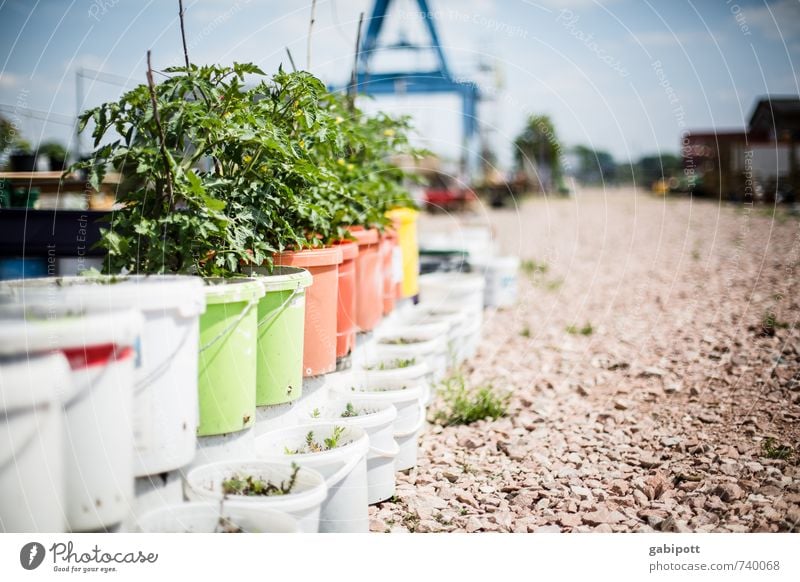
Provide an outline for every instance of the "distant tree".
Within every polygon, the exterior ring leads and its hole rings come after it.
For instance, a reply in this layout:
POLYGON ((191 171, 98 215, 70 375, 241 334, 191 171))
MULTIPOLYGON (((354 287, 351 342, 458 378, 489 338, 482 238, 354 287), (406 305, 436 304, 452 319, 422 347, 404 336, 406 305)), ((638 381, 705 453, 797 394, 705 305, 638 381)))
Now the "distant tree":
POLYGON ((578 145, 571 149, 577 160, 578 166, 575 176, 578 180, 584 183, 593 183, 614 181, 616 177, 616 172, 617 166, 612 155, 606 151, 596 150, 584 145, 578 145))
POLYGON ((548 115, 532 115, 528 119, 523 131, 518 135, 514 142, 515 149, 514 154, 518 169, 537 178, 543 191, 550 191, 554 185, 561 183, 562 173, 560 162, 561 147, 552 121, 548 115))
POLYGON ((674 177, 678 177, 682 171, 682 158, 674 154, 668 153, 662 153, 658 154, 643 156, 633 165, 633 176, 637 184, 646 187, 650 187, 655 182, 661 179, 668 179, 674 177))
POLYGON ((15 136, 15 130, 12 123, 4 117, 0 116, 0 156, 13 145, 15 136))

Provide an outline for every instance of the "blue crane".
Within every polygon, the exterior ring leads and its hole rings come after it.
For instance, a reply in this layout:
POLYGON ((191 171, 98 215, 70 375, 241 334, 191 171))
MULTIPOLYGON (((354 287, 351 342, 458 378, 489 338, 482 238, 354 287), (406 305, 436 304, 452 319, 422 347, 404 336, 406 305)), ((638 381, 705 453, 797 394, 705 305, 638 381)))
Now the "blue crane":
POLYGON ((405 41, 391 45, 379 45, 378 40, 386 20, 386 14, 393 0, 375 0, 368 26, 360 47, 355 76, 355 81, 358 92, 369 95, 408 94, 439 94, 446 93, 460 95, 462 102, 462 141, 463 145, 461 160, 462 171, 468 173, 470 156, 468 150, 470 144, 478 130, 477 105, 480 95, 477 85, 473 81, 455 80, 448 66, 427 0, 416 0, 422 18, 430 38, 428 45, 413 44, 405 41), (407 70, 391 72, 370 73, 370 61, 377 52, 394 50, 432 50, 436 58, 436 67, 428 70, 407 70))

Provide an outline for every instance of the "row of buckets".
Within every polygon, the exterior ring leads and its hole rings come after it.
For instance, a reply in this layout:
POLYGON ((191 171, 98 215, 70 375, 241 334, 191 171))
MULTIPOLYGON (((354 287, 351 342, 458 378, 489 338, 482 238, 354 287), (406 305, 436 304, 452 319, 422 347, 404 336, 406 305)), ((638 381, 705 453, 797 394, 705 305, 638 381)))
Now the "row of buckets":
POLYGON ((0 488, 0 532, 137 530, 152 531, 219 531, 221 511, 248 531, 367 531, 366 507, 394 495, 394 472, 415 466, 417 434, 422 430, 431 388, 453 365, 471 356, 479 344, 486 277, 442 273, 417 278, 415 216, 409 212, 397 225, 395 240, 367 231, 356 233, 356 242, 318 250, 277 255, 275 272, 237 280, 207 280, 173 276, 31 279, 0 282, 0 488), (298 401, 305 378, 329 373, 347 357, 354 361, 350 371, 333 375, 325 405, 298 414, 296 426, 262 433, 236 460, 199 464, 196 453, 202 440, 252 432, 257 408, 298 401), (245 476, 267 483, 292 481, 292 493, 284 495, 238 495, 223 491, 222 481, 245 476), (171 503, 145 515, 136 511, 134 488, 162 480, 169 485, 171 503), (338 436, 337 445, 329 450, 300 452, 311 432, 314 444, 338 436), (371 340, 353 354, 356 332, 373 332, 371 340), (419 293, 422 302, 414 306, 405 298, 419 293))

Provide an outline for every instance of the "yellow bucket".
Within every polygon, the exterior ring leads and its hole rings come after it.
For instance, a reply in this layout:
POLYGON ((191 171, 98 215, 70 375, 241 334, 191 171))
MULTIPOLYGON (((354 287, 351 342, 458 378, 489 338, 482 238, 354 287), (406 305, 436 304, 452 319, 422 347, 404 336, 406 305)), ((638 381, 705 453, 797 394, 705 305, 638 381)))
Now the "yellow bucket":
POLYGON ((403 277, 400 286, 400 296, 404 298, 411 297, 418 294, 419 286, 418 280, 419 266, 419 251, 417 239, 417 223, 418 211, 410 208, 398 208, 387 212, 386 216, 393 221, 397 232, 399 245, 402 255, 402 269, 403 277))

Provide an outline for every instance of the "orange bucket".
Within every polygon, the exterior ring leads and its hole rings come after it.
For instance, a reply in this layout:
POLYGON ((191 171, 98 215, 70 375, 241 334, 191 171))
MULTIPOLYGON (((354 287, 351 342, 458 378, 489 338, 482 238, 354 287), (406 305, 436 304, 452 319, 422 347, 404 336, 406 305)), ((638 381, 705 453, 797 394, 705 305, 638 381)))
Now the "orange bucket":
POLYGON ((338 269, 338 298, 337 321, 337 342, 336 355, 337 359, 347 356, 354 347, 357 328, 356 319, 356 262, 359 252, 359 244, 346 240, 335 243, 342 250, 343 260, 338 269))
POLYGON ((370 331, 378 324, 382 316, 383 282, 379 251, 379 234, 377 229, 366 230, 361 227, 350 227, 350 232, 358 243, 359 251, 356 261, 356 321, 359 331, 370 331))
POLYGON ((334 246, 316 249, 304 249, 300 251, 285 251, 274 256, 275 265, 305 268, 312 274, 313 282, 306 292, 305 335, 303 350, 303 370, 305 378, 333 372, 336 366, 337 328, 337 308, 339 281, 338 269, 343 260, 342 247, 334 246))
POLYGON ((381 237, 380 248, 380 256, 382 276, 382 309, 383 315, 389 315, 393 310, 395 305, 396 291, 397 292, 394 274, 394 254, 398 243, 397 234, 394 230, 387 228, 381 237))

